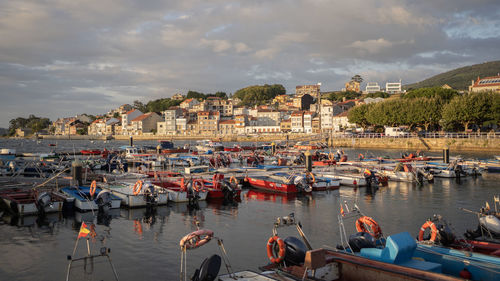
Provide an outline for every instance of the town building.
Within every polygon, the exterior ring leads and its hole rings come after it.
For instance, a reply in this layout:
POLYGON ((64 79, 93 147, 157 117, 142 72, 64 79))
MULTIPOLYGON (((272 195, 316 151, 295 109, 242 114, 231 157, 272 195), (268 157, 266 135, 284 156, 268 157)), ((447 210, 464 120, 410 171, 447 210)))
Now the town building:
POLYGON ((171 99, 174 100, 183 100, 184 98, 184 96, 182 94, 178 93, 176 94, 174 94, 171 99))
POLYGON ((313 97, 314 98, 318 98, 318 97, 320 93, 320 83, 313 85, 302 85, 296 86, 296 91, 295 95, 299 97, 304 95, 307 94, 313 97))
POLYGON ((473 79, 472 82, 471 86, 469 86, 469 92, 477 92, 490 91, 498 93, 500 93, 500 74, 496 76, 494 76, 486 77, 481 79, 478 77, 475 82, 473 79))
POLYGON ((131 120, 129 126, 127 126, 127 131, 129 135, 140 135, 152 133, 157 130, 157 123, 163 121, 162 117, 158 114, 154 112, 150 112, 139 116, 131 120))
POLYGON ((190 98, 192 99, 187 99, 180 103, 179 107, 182 109, 186 109, 187 110, 191 109, 195 106, 201 103, 198 100, 194 99, 190 98))
POLYGON ((237 121, 235 120, 224 120, 219 122, 219 133, 222 135, 233 135, 237 133, 236 127, 237 121))
POLYGON ((397 94, 402 92, 402 85, 401 80, 398 82, 388 82, 386 83, 385 92, 389 94, 397 94))
POLYGON ((298 112, 293 112, 291 115, 291 131, 297 133, 302 133, 304 130, 304 122, 303 118, 304 112, 302 111, 296 111, 298 112))
POLYGON ((205 135, 216 134, 218 130, 218 128, 220 117, 220 112, 218 111, 201 111, 199 112, 198 113, 198 130, 200 133, 205 135))
POLYGON ((372 93, 380 92, 381 90, 381 89, 377 82, 368 82, 366 86, 365 91, 367 94, 372 93))
POLYGON ((187 128, 188 120, 188 119, 184 117, 180 117, 176 119, 176 134, 185 135, 187 134, 188 126, 187 128))
POLYGON ((343 112, 334 116, 333 116, 332 120, 334 131, 341 131, 347 128, 352 128, 356 127, 356 124, 348 122, 348 112, 346 111, 344 112, 343 112))
POLYGON ((123 114, 122 114, 121 118, 122 124, 122 134, 125 135, 130 135, 134 134, 128 130, 132 120, 144 114, 139 110, 137 109, 133 109, 129 111, 123 114))
POLYGON ((95 119, 89 126, 88 129, 88 135, 99 136, 107 135, 106 134, 106 123, 107 119, 105 118, 95 119))
POLYGON ((173 107, 169 109, 162 112, 163 117, 165 121, 159 122, 158 123, 157 134, 162 135, 175 135, 177 132, 176 120, 178 117, 182 115, 183 111, 181 108, 177 107, 173 107))
POLYGON ((345 91, 358 92, 360 92, 360 83, 352 80, 346 83, 345 84, 345 91))
POLYGON ((286 133, 291 132, 291 118, 284 120, 282 120, 280 124, 280 128, 281 132, 286 133))
POLYGON ((32 129, 28 128, 17 128, 15 131, 15 136, 18 137, 25 137, 31 135, 33 133, 32 129))
POLYGON ((305 95, 293 97, 293 101, 292 106, 300 109, 301 110, 308 110, 310 109, 310 105, 314 103, 314 99, 311 95, 307 94, 303 94, 305 95))
POLYGON ((315 115, 315 113, 314 112, 306 111, 303 115, 303 132, 306 133, 312 133, 313 128, 312 127, 312 120, 315 115))

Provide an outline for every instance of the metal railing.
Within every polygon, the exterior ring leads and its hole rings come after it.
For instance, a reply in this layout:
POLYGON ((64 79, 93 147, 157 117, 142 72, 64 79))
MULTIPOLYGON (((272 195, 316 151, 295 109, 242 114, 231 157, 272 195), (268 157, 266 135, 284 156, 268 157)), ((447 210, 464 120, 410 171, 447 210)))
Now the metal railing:
POLYGON ((444 132, 428 133, 405 133, 395 136, 389 136, 382 133, 346 133, 338 132, 330 135, 331 137, 338 138, 439 138, 462 139, 500 139, 500 132, 490 133, 448 133, 444 132))

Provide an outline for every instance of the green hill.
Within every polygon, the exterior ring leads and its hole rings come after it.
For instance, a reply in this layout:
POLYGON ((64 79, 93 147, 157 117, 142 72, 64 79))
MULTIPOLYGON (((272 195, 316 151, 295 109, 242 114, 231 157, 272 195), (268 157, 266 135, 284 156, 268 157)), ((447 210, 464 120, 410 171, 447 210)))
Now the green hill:
POLYGON ((459 90, 467 90, 470 85, 472 80, 476 80, 478 76, 482 78, 489 76, 494 76, 500 73, 500 61, 492 61, 474 65, 463 67, 443 73, 434 76, 417 83, 406 85, 403 87, 406 89, 413 89, 425 87, 434 87, 441 86, 447 84, 453 88, 459 90))

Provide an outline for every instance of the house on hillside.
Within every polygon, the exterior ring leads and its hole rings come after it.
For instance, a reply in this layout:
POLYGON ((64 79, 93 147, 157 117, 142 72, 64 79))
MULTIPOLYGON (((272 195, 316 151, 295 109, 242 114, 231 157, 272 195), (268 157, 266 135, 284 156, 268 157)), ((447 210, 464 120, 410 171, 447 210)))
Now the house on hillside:
POLYGON ((469 87, 469 92, 473 92, 492 91, 498 93, 500 93, 500 74, 496 76, 494 76, 486 77, 481 79, 478 77, 476 81, 472 81, 471 87, 470 85, 469 87))
POLYGON ((142 135, 148 133, 152 133, 156 131, 157 129, 157 123, 163 121, 162 117, 158 114, 154 112, 151 112, 144 114, 135 118, 135 119, 131 120, 129 127, 128 125, 128 130, 129 134, 134 135, 142 135))

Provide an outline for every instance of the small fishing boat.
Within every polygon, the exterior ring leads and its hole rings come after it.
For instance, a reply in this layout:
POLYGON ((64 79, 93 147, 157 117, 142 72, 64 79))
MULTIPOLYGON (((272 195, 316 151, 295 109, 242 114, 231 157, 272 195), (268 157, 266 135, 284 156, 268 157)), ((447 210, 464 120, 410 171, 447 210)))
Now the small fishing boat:
POLYGON ((168 192, 163 188, 153 185, 146 181, 139 180, 134 183, 123 182, 104 185, 101 187, 105 190, 109 190, 112 194, 121 199, 123 204, 129 207, 140 207, 152 205, 162 205, 167 204, 168 200, 168 192))
MULTIPOLYGON (((174 202, 190 202, 193 200, 206 200, 208 193, 208 189, 204 188, 203 184, 195 184, 196 187, 187 186, 190 184, 184 184, 184 177, 183 179, 168 181, 153 181, 152 184, 157 187, 164 188, 168 193, 168 200, 174 202)), ((201 179, 199 182, 201 183, 201 179)))
POLYGON ((232 147, 226 147, 225 146, 224 151, 229 152, 239 152, 243 151, 243 148, 239 147, 241 146, 235 145, 232 147))
POLYGON ((28 191, 17 189, 2 190, 0 196, 14 214, 22 215, 41 214, 61 211, 66 201, 72 201, 66 196, 58 192, 46 191, 36 191, 28 190, 28 191))
POLYGON ((242 190, 238 185, 238 181, 235 177, 231 177, 229 181, 224 180, 224 174, 214 174, 211 180, 203 179, 203 185, 208 191, 207 199, 211 199, 222 198, 232 200, 235 198, 239 198, 242 190))
POLYGON ((285 179, 276 177, 272 178, 268 176, 249 176, 244 179, 246 180, 251 187, 268 191, 284 193, 296 193, 300 192, 296 186, 292 181, 285 179))
POLYGON ((120 208, 121 198, 114 195, 109 192, 98 187, 94 187, 82 186, 71 186, 60 189, 62 192, 70 196, 75 198, 75 207, 82 211, 98 210, 103 208, 108 209, 120 208))
POLYGON ((102 153, 101 150, 95 149, 93 150, 82 150, 79 152, 83 155, 100 155, 102 153))

